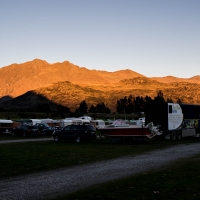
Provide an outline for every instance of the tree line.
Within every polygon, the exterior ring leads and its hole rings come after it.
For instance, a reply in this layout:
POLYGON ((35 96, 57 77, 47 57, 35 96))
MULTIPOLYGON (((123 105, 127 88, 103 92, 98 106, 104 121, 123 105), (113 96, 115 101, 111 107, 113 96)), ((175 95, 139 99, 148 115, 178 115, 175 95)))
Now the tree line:
MULTIPOLYGON (((145 112, 153 106, 154 107, 156 107, 165 102, 172 103, 173 103, 172 99, 168 98, 165 100, 163 93, 159 90, 157 93, 157 96, 152 99, 151 97, 147 96, 143 97, 139 96, 135 97, 131 95, 125 97, 116 101, 116 113, 121 114, 128 114, 145 112)), ((88 106, 85 100, 81 102, 79 106, 75 111, 75 113, 85 114, 90 113, 111 113, 111 111, 103 102, 100 104, 95 105, 91 105, 89 109, 88 106)), ((177 103, 182 103, 180 99, 177 99, 177 103)))
MULTIPOLYGON (((114 113, 122 114, 126 114, 139 113, 147 111, 150 107, 158 105, 162 102, 174 102, 170 99, 165 100, 162 91, 157 91, 157 96, 152 99, 151 97, 147 96, 143 97, 139 96, 135 97, 132 95, 126 96, 116 101, 115 106, 116 104, 116 112, 114 113)), ((49 104, 47 103, 39 104, 36 109, 34 109, 34 112, 36 112, 51 113, 49 112, 60 113, 62 116, 62 113, 70 113, 72 117, 73 116, 77 116, 84 115, 88 113, 103 113, 110 114, 111 112, 110 108, 106 106, 104 102, 94 105, 88 106, 86 101, 85 100, 80 103, 80 104, 78 108, 73 112, 71 112, 70 108, 66 106, 61 105, 57 105, 56 110, 52 111, 49 104)), ((18 110, 16 111, 29 112, 33 112, 32 108, 27 108, 24 110, 18 110)), ((4 108, 0 108, 0 112, 4 112, 4 108)), ((176 99, 178 103, 181 103, 180 99, 176 99)))

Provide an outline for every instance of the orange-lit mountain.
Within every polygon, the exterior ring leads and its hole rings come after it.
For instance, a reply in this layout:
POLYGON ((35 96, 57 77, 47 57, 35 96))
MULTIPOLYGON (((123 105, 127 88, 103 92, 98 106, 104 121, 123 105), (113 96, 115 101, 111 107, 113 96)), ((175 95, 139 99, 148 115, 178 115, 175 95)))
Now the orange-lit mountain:
POLYGON ((30 90, 33 90, 38 88, 47 86, 50 84, 62 81, 69 81, 73 83, 82 85, 85 84, 89 85, 92 84, 113 84, 118 82, 123 79, 127 78, 140 77, 145 77, 142 75, 137 73, 130 70, 123 70, 114 72, 110 72, 93 70, 89 70, 83 67, 79 67, 67 61, 60 63, 50 64, 43 60, 35 59, 35 60, 21 64, 14 64, 1 68, 0 69, 0 98, 8 95, 14 97, 18 96, 30 90))
POLYGON ((200 103, 200 76, 196 76, 188 79, 174 77, 170 76, 164 77, 156 77, 148 78, 141 74, 130 70, 122 70, 114 72, 110 72, 94 70, 89 70, 83 67, 76 66, 67 61, 60 63, 50 64, 44 61, 35 58, 35 60, 21 64, 14 64, 1 68, 0 69, 0 98, 3 99, 9 96, 16 99, 1 103, 1 106, 7 107, 32 106, 32 107, 40 101, 33 97, 33 94, 40 95, 53 102, 67 106, 72 110, 77 108, 81 101, 85 100, 89 106, 104 102, 113 111, 115 111, 115 105, 117 100, 129 95, 138 96, 147 96, 154 97, 157 93, 158 89, 162 91, 165 98, 170 98, 175 101, 179 98, 185 103, 200 103), (32 91, 33 93, 27 92, 32 91))

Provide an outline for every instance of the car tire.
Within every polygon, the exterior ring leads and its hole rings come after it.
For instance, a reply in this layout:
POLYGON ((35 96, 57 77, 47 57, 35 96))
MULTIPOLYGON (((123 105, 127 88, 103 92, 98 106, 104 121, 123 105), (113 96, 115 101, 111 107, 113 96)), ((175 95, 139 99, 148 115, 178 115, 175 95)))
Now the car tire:
POLYGON ((59 136, 55 136, 54 139, 55 142, 59 142, 60 140, 59 136))
POLYGON ((81 137, 79 136, 77 136, 75 140, 77 142, 75 143, 80 143, 81 141, 81 137))

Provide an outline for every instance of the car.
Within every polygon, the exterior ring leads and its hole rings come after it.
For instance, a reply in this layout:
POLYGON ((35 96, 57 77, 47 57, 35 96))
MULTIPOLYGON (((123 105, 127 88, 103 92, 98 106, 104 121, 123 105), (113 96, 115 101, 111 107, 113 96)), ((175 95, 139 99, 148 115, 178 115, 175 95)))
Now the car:
POLYGON ((32 125, 22 124, 12 129, 11 134, 11 135, 15 136, 13 135, 25 136, 23 137, 34 135, 39 135, 39 131, 37 127, 38 126, 32 125))
POLYGON ((52 135, 52 134, 55 129, 56 128, 48 125, 49 124, 43 123, 37 123, 35 124, 39 130, 41 136, 42 135, 52 135))
POLYGON ((52 135, 53 133, 56 129, 57 128, 49 126, 44 128, 43 129, 40 133, 42 134, 40 135, 52 135))
POLYGON ((54 130, 62 130, 63 128, 64 127, 57 126, 53 127, 56 129, 54 130))
POLYGON ((96 131, 93 125, 89 124, 85 124, 79 125, 72 124, 72 125, 65 126, 63 129, 59 130, 55 130, 52 135, 55 142, 58 142, 63 140, 67 141, 74 140, 78 143, 82 142, 83 141, 90 141, 90 142, 96 139, 96 131))
POLYGON ((36 123, 35 126, 37 126, 38 129, 41 134, 42 134, 43 130, 48 127, 49 127, 49 125, 44 123, 36 123))

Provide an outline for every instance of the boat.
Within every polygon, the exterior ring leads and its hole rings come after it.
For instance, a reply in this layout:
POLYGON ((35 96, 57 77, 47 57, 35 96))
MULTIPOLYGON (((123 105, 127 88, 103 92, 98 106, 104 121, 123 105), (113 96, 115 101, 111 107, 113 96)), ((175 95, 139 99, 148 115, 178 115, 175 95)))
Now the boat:
POLYGON ((160 135, 163 133, 159 131, 159 127, 154 126, 152 122, 148 124, 145 126, 144 124, 140 125, 136 124, 137 125, 128 124, 127 121, 126 121, 122 119, 117 119, 110 125, 108 125, 104 127, 100 127, 96 130, 99 131, 106 139, 111 140, 117 140, 123 142, 125 141, 131 143, 137 140, 143 140, 147 141, 152 140, 154 139, 156 135, 160 135))

